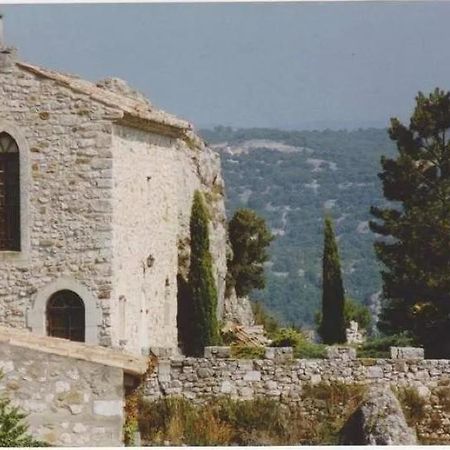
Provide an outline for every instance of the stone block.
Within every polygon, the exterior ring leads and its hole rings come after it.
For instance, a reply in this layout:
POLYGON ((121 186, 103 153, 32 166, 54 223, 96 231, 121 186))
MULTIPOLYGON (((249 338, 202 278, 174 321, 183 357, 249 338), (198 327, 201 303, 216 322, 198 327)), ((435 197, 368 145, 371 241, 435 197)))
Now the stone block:
POLYGON ((205 347, 204 352, 204 357, 207 358, 230 358, 231 353, 230 348, 231 347, 221 346, 208 346, 210 347, 205 347))
POLYGON ((274 360, 278 362, 288 361, 293 359, 293 348, 291 347, 267 347, 265 350, 265 359, 274 360))
POLYGON ((371 366, 367 368, 367 377, 373 379, 379 379, 383 377, 383 371, 382 367, 378 366, 371 366))
POLYGON ((330 346, 326 348, 327 357, 328 359, 341 360, 355 360, 356 358, 356 349, 352 347, 344 346, 330 346))
POLYGON ((411 359, 424 360, 424 349, 417 347, 390 347, 390 351, 391 359, 411 359))
POLYGON ((249 371, 244 374, 244 381, 261 381, 261 372, 257 371, 249 371))
POLYGON ((123 409, 124 405, 122 400, 98 400, 93 402, 93 406, 94 414, 96 415, 109 417, 116 416, 123 416, 123 409))

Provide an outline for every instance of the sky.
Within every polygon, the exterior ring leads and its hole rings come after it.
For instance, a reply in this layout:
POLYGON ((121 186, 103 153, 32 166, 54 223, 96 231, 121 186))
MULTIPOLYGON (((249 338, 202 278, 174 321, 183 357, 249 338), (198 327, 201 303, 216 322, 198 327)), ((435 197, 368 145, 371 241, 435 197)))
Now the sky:
POLYGON ((219 125, 238 127, 268 127, 289 129, 383 127, 388 125, 390 117, 395 116, 407 121, 414 105, 414 98, 418 91, 428 92, 436 87, 450 90, 450 2, 251 3, 44 5, 11 5, 0 7, 4 13, 5 42, 18 48, 20 58, 34 64, 76 74, 93 81, 112 76, 122 78, 149 97, 153 104, 188 120, 198 128, 219 125))

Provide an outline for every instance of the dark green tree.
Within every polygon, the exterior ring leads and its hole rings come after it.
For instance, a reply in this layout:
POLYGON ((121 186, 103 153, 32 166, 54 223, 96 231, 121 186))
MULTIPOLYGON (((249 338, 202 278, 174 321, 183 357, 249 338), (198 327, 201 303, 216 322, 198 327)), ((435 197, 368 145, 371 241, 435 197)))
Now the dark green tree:
POLYGON ((228 261, 228 287, 235 287, 237 296, 241 297, 249 294, 252 289, 262 289, 265 287, 264 264, 268 259, 267 248, 274 238, 267 226, 263 218, 259 217, 255 212, 249 209, 237 209, 229 224, 229 237, 233 253, 232 259, 228 261))
POLYGON ((191 213, 190 226, 191 252, 189 274, 188 278, 192 308, 192 321, 190 329, 191 336, 186 343, 186 352, 195 356, 201 356, 205 346, 217 345, 220 341, 217 314, 217 293, 212 266, 212 260, 209 248, 209 232, 208 228, 209 216, 201 193, 197 190, 194 195, 191 213))
POLYGON ((28 427, 24 420, 27 416, 16 407, 12 406, 9 398, 2 396, 4 397, 0 397, 0 447, 43 447, 48 444, 34 439, 28 432, 28 427))
POLYGON ((322 318, 319 329, 319 333, 324 343, 329 344, 342 343, 346 341, 345 332, 344 301, 344 294, 339 255, 331 218, 326 216, 324 227, 323 275, 322 300, 322 318))
POLYGON ((382 276, 383 282, 383 306, 379 328, 389 334, 407 332, 414 337, 417 343, 424 345, 427 355, 431 357, 450 356, 450 150, 449 139, 450 117, 450 93, 437 89, 427 96, 420 92, 416 98, 416 105, 408 128, 395 118, 391 120, 389 136, 397 144, 398 156, 394 159, 382 157, 381 163, 383 171, 378 175, 382 181, 384 197, 390 202, 385 208, 372 207, 371 212, 377 220, 370 222, 371 230, 383 236, 375 244, 376 255, 383 264, 382 276))

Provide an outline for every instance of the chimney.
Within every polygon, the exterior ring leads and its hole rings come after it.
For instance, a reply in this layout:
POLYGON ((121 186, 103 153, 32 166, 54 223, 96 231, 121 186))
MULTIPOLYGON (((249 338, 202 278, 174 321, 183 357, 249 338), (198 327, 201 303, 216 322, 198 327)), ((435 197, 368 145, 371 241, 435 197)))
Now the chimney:
POLYGON ((16 49, 12 47, 7 47, 5 43, 4 37, 3 16, 0 12, 0 71, 9 71, 14 68, 16 59, 16 49))

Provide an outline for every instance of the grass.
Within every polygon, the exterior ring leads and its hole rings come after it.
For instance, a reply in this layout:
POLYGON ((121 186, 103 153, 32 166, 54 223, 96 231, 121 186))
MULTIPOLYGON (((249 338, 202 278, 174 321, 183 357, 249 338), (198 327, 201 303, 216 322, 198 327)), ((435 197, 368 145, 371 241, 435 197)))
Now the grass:
POLYGON ((426 411, 425 409, 426 405, 426 401, 418 392, 416 388, 412 387, 403 387, 401 388, 394 389, 394 392, 398 399, 400 403, 407 422, 409 426, 414 427, 422 420, 424 419, 426 411))
POLYGON ((139 406, 139 427, 144 445, 206 445, 211 446, 224 445, 297 445, 334 444, 338 442, 339 430, 361 401, 365 388, 359 385, 346 385, 342 383, 320 383, 316 385, 305 385, 302 401, 298 403, 287 405, 275 400, 260 398, 249 400, 235 400, 225 396, 198 404, 181 397, 166 398, 150 402, 141 400, 139 406))

